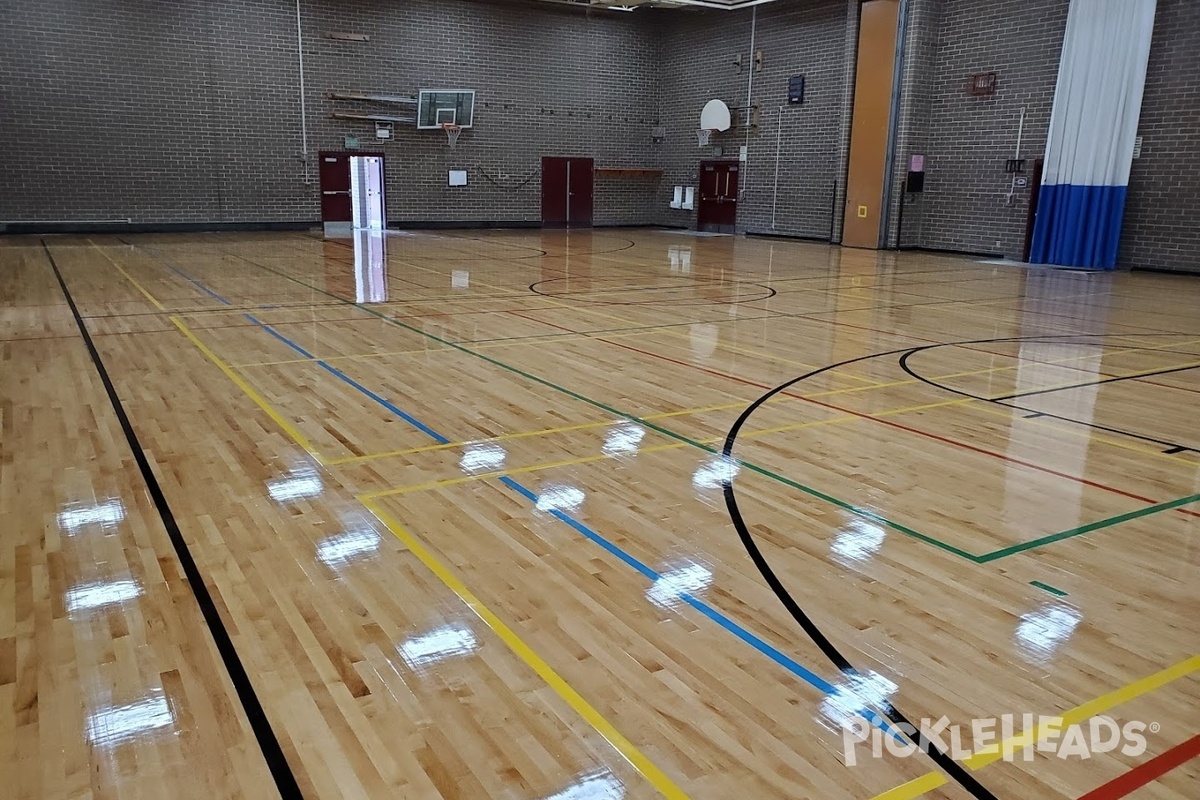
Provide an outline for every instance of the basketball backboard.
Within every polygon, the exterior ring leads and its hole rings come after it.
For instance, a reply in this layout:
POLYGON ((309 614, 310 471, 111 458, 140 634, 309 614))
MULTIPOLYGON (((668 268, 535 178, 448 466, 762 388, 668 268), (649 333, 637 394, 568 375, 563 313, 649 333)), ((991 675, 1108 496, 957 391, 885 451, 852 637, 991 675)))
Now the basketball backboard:
POLYGON ((418 129, 439 129, 446 125, 452 124, 462 128, 471 128, 473 123, 474 90, 440 89, 434 90, 424 89, 419 91, 417 115, 416 120, 418 129))

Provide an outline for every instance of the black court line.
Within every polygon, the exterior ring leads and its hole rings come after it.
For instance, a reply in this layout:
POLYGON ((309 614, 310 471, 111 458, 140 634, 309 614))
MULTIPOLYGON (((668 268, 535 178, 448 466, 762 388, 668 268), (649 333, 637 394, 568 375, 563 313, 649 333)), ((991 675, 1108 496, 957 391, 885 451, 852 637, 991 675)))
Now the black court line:
POLYGON ((545 297, 592 305, 645 306, 681 306, 736 305, 770 299, 778 293, 773 287, 750 281, 729 281, 699 277, 691 278, 668 276, 684 282, 673 286, 628 286, 614 285, 610 287, 602 286, 590 291, 552 293, 539 289, 542 285, 564 281, 571 281, 570 277, 551 278, 535 282, 527 286, 530 292, 545 297), (703 289, 725 289, 736 292, 740 286, 752 286, 764 293, 753 297, 694 301, 691 297, 680 300, 665 299, 640 301, 592 300, 588 296, 617 295, 638 292, 673 292, 703 289))
POLYGON ((1200 365, 1190 365, 1190 366, 1166 368, 1132 375, 1112 377, 1070 385, 1017 393, 990 399, 994 402, 1009 400, 1070 390, 1078 388, 1083 388, 1117 382, 1157 376, 1197 369, 1200 365))
MULTIPOLYGON (((947 346, 955 346, 959 343, 941 343, 915 348, 901 356, 899 363, 902 370, 911 377, 928 385, 953 394, 1015 410, 1037 414, 1042 417, 1054 419, 1095 429, 1173 449, 1179 447, 1185 450, 1194 449, 1186 445, 1091 422, 1007 402, 1008 399, 1068 389, 1074 389, 1132 379, 1150 377, 1200 368, 1196 367, 1177 367, 1125 377, 1107 378, 1056 389, 1038 390, 1027 393, 1013 395, 1003 398, 989 398, 949 386, 917 373, 908 363, 911 356, 921 352, 947 346)), ((1158 336, 1179 334, 1135 334, 1121 333, 1114 336, 1158 336)))
MULTIPOLYGON (((796 601, 774 571, 758 546, 741 513, 737 499, 734 480, 730 478, 723 482, 724 497, 731 520, 747 553, 768 585, 793 618, 828 659, 849 679, 863 676, 836 647, 796 601)), ((757 399, 743 411, 728 432, 722 451, 722 457, 732 463, 734 447, 739 433, 754 412, 773 397, 798 383, 826 372, 871 359, 889 356, 905 357, 916 351, 933 347, 1032 341, 1055 341, 1103 338, 1113 334, 1048 334, 1039 336, 998 338, 946 343, 935 345, 902 348, 849 359, 814 370, 777 386, 757 399)), ((927 754, 947 774, 978 800, 997 800, 996 796, 969 773, 966 769, 924 736, 895 706, 888 702, 880 709, 894 725, 901 726, 921 751, 927 754)), ((1160 336, 1164 334, 1118 334, 1124 336, 1160 336)))
POLYGON ((284 800, 303 797, 300 788, 217 609, 211 594, 203 578, 137 437, 127 414, 69 290, 53 255, 43 239, 41 243, 130 448, 151 498, 156 508, 237 695, 280 794, 284 800))

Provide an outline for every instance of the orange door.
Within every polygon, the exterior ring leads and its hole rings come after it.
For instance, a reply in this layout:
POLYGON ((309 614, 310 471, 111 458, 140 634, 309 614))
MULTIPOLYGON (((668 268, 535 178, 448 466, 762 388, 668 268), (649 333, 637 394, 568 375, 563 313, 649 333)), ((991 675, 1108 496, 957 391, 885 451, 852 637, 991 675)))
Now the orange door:
POLYGON ((861 6, 855 90, 842 245, 876 249, 880 246, 880 230, 896 48, 899 7, 899 0, 866 0, 861 6))

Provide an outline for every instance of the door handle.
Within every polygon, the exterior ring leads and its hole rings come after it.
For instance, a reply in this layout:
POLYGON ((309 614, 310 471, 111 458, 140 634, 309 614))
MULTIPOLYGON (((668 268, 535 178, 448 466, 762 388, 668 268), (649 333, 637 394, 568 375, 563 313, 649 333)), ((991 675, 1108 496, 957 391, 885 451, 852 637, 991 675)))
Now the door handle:
POLYGON ((323 195, 350 195, 350 191, 331 191, 327 190, 322 192, 323 195))

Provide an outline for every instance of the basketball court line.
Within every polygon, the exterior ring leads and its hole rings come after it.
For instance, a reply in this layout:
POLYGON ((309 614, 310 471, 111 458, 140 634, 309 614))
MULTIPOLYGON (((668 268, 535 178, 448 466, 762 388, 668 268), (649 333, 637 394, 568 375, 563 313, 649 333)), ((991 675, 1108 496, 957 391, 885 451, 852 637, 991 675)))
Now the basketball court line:
POLYGON ((646 756, 557 672, 531 647, 505 623, 413 535, 373 500, 360 497, 360 502, 443 584, 451 591, 523 662, 602 737, 644 778, 664 797, 673 800, 687 800, 687 795, 656 765, 646 756))
MULTIPOLYGON (((669 437, 717 455, 719 450, 642 418, 623 412, 483 354, 383 315, 371 308, 340 297, 332 293, 307 284, 286 274, 239 256, 243 260, 250 264, 348 304, 353 305, 389 323, 447 345, 532 381, 620 417, 643 425, 669 437)), ((776 481, 834 505, 867 520, 878 523, 955 555, 977 563, 980 557, 901 524, 790 479, 747 461, 735 459, 736 463, 776 481)), ((1159 510, 1153 500, 1130 495, 1119 490, 1112 490, 1150 504, 1153 510, 1143 509, 1139 517, 1159 510)), ((897 425, 889 421, 880 419, 882 424, 897 425)), ((1081 480, 1067 475, 1059 475, 1074 480, 1081 480)), ((874 354, 862 358, 876 357, 881 354, 874 354)), ((819 401, 808 401, 823 405, 819 401)), ((837 410, 837 406, 828 406, 837 410)))
MULTIPOLYGON (((633 322, 633 320, 625 319, 614 315, 596 311, 593 309, 571 306, 560 304, 562 307, 582 311, 618 321, 629 322, 633 322)), ((772 356, 753 351, 742 351, 749 355, 754 355, 771 360, 779 360, 809 369, 813 369, 814 367, 810 365, 803 364, 799 362, 787 362, 783 359, 773 358, 772 356)), ((997 302, 995 301, 952 301, 956 303, 960 302, 969 303, 973 305, 986 304, 990 302, 997 302)), ((1062 363, 1059 361, 1055 361, 1045 362, 1037 361, 1034 363, 1052 363, 1050 364, 1062 363)), ((1184 344, 1189 344, 1200 340, 1200 339, 1192 339, 1184 344)), ((1116 378, 1125 379, 1130 376, 1115 376, 1116 378)), ((1136 349, 1166 349, 1164 348, 1133 348, 1136 349)), ((724 346, 736 352, 739 351, 735 348, 724 346)), ((1055 389, 1042 389, 1041 391, 1051 391, 1055 389)), ((988 352, 992 355, 999 355, 988 351, 981 351, 984 352, 988 352)), ((902 307, 900 306, 890 306, 887 308, 902 307)), ((676 334, 680 338, 687 338, 680 335, 676 334)), ((922 337, 909 337, 912 338, 916 338, 920 339, 922 337)), ((718 347, 723 347, 719 342, 718 347)), ((1162 334, 1165 335, 1176 335, 1174 334, 1162 334)), ((976 348, 965 348, 968 349, 978 349, 976 348)), ((933 340, 923 340, 928 342, 933 340)), ((818 312, 822 314, 827 312, 818 312)), ((510 313, 518 313, 516 312, 507 312, 510 313)), ((972 373, 963 373, 966 374, 974 374, 972 373)), ((1013 368, 1017 368, 1015 364, 1013 368)), ((1006 398, 998 398, 1002 400, 1006 398)), ((548 322, 543 324, 549 324, 548 322)), ((560 327, 559 325, 554 327, 560 327)), ((952 342, 952 346, 955 346, 952 342)), ((1108 377, 1114 377, 1113 375, 1108 377)), ((919 380, 918 378, 913 380, 919 380)), ((1158 383, 1153 385, 1159 385, 1158 383)))
MULTIPOLYGON (((929 439, 999 459, 1095 488, 1118 494, 1147 503, 1156 504, 1155 500, 1094 481, 1065 473, 1027 461, 889 420, 882 419, 875 415, 842 407, 793 393, 779 392, 784 395, 826 408, 870 420, 929 439)), ((642 349, 623 343, 595 337, 594 340, 694 370, 764 389, 772 389, 763 383, 642 349)), ((561 328, 558 324, 542 321, 546 326, 561 328)), ((876 357, 885 354, 875 354, 858 360, 876 357)), ((521 316, 519 312, 504 312, 521 316)), ((816 372, 822 372, 829 368, 821 368, 816 372)))
POLYGON ((319 464, 325 464, 324 458, 306 437, 293 425, 285 419, 248 383, 199 339, 178 317, 172 316, 171 321, 191 342, 204 355, 215 365, 289 437, 319 464))
MULTIPOLYGON (((849 691, 845 687, 839 689, 816 675, 782 652, 700 599, 686 592, 680 594, 680 599, 755 649, 807 683, 827 695, 849 691)), ((654 582, 663 577, 587 526, 557 508, 549 512, 654 582)), ((328 369, 335 375, 440 443, 448 443, 448 439, 396 407, 378 395, 334 369, 328 369)), ((499 481, 536 504, 538 496, 506 475, 499 477, 499 481)), ((855 711, 886 731, 890 730, 885 719, 865 706, 855 711)), ((303 349, 265 324, 259 323, 266 332, 294 348, 303 349)), ((376 500, 382 495, 363 495, 358 498, 365 504, 376 500)))
MULTIPOLYGON (((1012 758, 1011 754, 1037 744, 1064 729, 1081 723, 1186 676, 1200 669, 1200 654, 1180 662, 1172 666, 1081 704, 1028 730, 1017 734, 988 749, 979 752, 961 762, 974 772, 1004 758, 1012 758)), ((912 800, 947 783, 946 777, 940 772, 932 771, 926 774, 873 797, 871 800, 912 800)))
POLYGON ((209 589, 184 537, 100 355, 93 342, 49 246, 40 238, 42 247, 76 323, 81 338, 104 389, 112 409, 136 464, 147 493, 157 512, 178 563, 198 607, 207 629, 266 765, 281 797, 286 799, 303 797, 298 782, 257 694, 209 589))
MULTIPOLYGON (((1174 509, 1194 502, 1188 498, 1184 498, 1156 504, 1150 499, 1136 498, 1152 504, 1151 506, 1104 520, 1097 521, 1077 528, 1049 535, 1036 540, 1032 543, 1022 543, 981 555, 977 555, 956 547, 930 536, 862 509, 857 508, 822 492, 803 485, 748 462, 738 459, 738 463, 752 470, 816 497, 830 502, 861 517, 883 524, 906 535, 935 546, 948 552, 979 564, 984 563, 1038 547, 1042 545, 1073 537, 1152 514, 1162 510, 1174 509)), ((713 453, 717 452, 714 448, 699 441, 694 441, 661 427, 652 424, 643 419, 627 415, 614 409, 606 409, 613 413, 635 422, 645 424, 652 429, 688 444, 695 446, 713 453)), ((440 341, 453 347, 471 353, 472 351, 440 338, 395 321, 390 318, 375 314, 381 318, 419 333, 424 336, 440 341)), ((282 417, 271 408, 256 392, 248 395, 277 421, 282 421, 282 417)), ((322 458, 311 446, 303 436, 295 440, 320 463, 325 463, 322 458)), ((289 342, 279 334, 271 330, 270 327, 252 318, 251 315, 247 314, 256 324, 262 327, 277 338, 294 347, 298 347, 289 342)), ((488 357, 479 355, 479 357, 508 369, 530 377, 527 373, 522 373, 518 370, 488 357)), ((322 365, 329 371, 341 376, 341 372, 327 365, 322 365)), ((581 395, 575 395, 591 404, 599 406, 596 402, 585 398, 581 395)), ((396 408, 395 412, 403 418, 408 416, 396 408)), ((374 314, 373 310, 354 303, 353 304, 374 314)), ((194 341, 199 342, 191 332, 185 330, 194 341)), ((453 443, 447 441, 439 441, 439 445, 448 445, 453 443)), ((931 406, 923 406, 905 410, 918 410, 931 406)), ((293 426, 287 425, 295 434, 300 436, 293 426)), ((370 396, 375 394, 365 389, 361 389, 370 396)), ((390 406, 391 404, 381 398, 377 398, 382 402, 390 406)), ((957 401, 945 401, 945 405, 952 404, 957 401)), ((853 416, 865 416, 850 411, 853 416)), ((884 420, 878 420, 887 424, 895 424, 884 420)), ((809 423, 797 423, 802 427, 809 423)), ((209 355, 210 359, 215 358, 215 354, 209 355)), ((224 362, 214 361, 220 366, 224 362)), ((770 432, 779 432, 776 428, 770 432)), ((255 264, 264 269, 271 269, 255 264)), ((229 302, 222 297, 222 302, 229 302)), ((338 297, 330 293, 330 297, 338 297)), ((836 409, 835 405, 828 407, 836 409)), ((783 426, 788 429, 793 426, 783 426)), ((216 298, 220 296, 213 293, 216 298)), ((181 323, 176 322, 177 327, 181 323)), ((1190 514, 1194 512, 1184 512, 1190 514)))
MULTIPOLYGON (((439 561, 380 507, 369 499, 359 500, 445 585, 459 597, 476 615, 485 624, 561 698, 595 730, 641 775, 663 796, 675 800, 687 800, 687 795, 664 773, 592 706, 543 659, 506 625, 439 561)), ((278 424, 299 442, 305 440, 209 349, 175 316, 171 320, 195 345, 278 424)), ((273 773, 279 765, 272 758, 270 749, 259 741, 273 773)), ((281 791, 284 797, 300 796, 298 788, 289 793, 281 781, 281 791)), ((203 581, 189 573, 189 583, 203 585, 203 581)), ((205 616, 211 630, 215 627, 207 612, 205 616)), ((218 614, 215 625, 223 631, 218 614)), ((287 770, 287 761, 283 758, 282 768, 287 770)), ((214 297, 229 302, 209 290, 214 297)), ((432 431, 425 429, 430 435, 439 436, 432 431)), ((272 332, 268 326, 263 326, 268 333, 272 332)), ((241 687, 235 679, 241 695, 241 687)))
MULTIPOLYGON (((319 358, 326 361, 345 360, 363 360, 382 357, 426 354, 432 351, 429 347, 417 349, 394 351, 327 356, 234 364, 233 367, 240 369, 311 363, 319 358)), ((484 345, 478 345, 478 349, 498 349, 531 345, 544 344, 547 340, 538 340, 511 342, 502 339, 492 341, 484 345)), ((620 335, 621 338, 633 338, 655 334, 656 330, 648 329, 620 335)), ((276 327, 299 324, 312 325, 311 320, 285 323, 270 323, 276 327)), ((336 322, 348 320, 319 320, 318 322, 336 322)), ((224 327, 253 327, 252 326, 226 326, 224 327)), ((206 331, 218 328, 205 328, 206 331)), ((449 348, 437 348, 443 351, 449 348)), ((499 313, 497 312, 481 312, 485 313, 499 313)))

